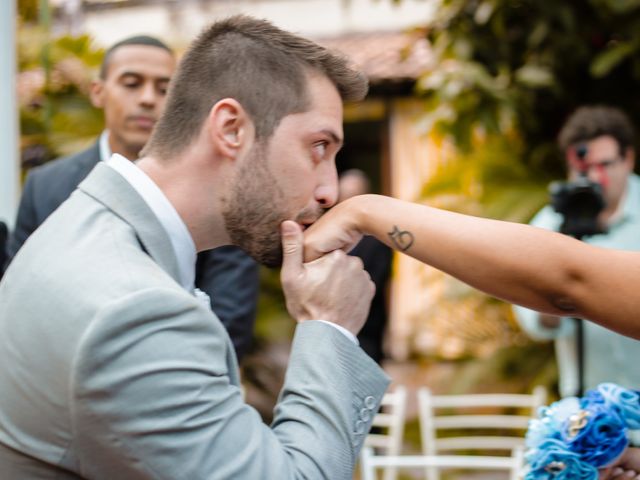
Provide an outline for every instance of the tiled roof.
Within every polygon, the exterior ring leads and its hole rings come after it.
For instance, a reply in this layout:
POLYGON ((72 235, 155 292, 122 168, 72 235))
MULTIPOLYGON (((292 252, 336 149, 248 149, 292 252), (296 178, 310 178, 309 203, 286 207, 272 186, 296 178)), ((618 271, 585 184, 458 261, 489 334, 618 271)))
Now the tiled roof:
POLYGON ((432 55, 424 35, 419 32, 378 32, 372 33, 347 34, 341 37, 317 39, 319 43, 329 48, 341 51, 352 59, 356 65, 363 69, 368 76, 372 84, 388 82, 396 82, 415 81, 428 67, 432 59, 432 55))

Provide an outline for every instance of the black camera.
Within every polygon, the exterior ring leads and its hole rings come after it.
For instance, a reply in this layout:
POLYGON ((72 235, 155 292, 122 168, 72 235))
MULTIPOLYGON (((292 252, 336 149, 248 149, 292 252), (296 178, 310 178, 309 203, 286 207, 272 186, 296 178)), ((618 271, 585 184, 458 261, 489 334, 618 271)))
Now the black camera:
MULTIPOLYGON (((589 179, 586 171, 581 170, 580 176, 575 180, 568 182, 552 182, 549 188, 551 203, 555 211, 563 215, 563 222, 560 228, 560 232, 580 239, 584 236, 588 236, 607 232, 598 222, 598 216, 606 204, 604 199, 601 185, 589 179)), ((576 154, 579 162, 583 163, 587 153, 586 145, 576 149, 576 154)))

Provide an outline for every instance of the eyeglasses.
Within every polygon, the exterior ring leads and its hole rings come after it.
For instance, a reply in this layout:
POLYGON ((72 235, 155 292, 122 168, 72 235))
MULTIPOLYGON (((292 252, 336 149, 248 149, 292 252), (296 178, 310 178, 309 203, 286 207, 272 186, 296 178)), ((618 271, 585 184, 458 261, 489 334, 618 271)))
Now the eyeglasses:
POLYGON ((598 171, 607 170, 624 161, 623 157, 619 157, 612 159, 608 159, 597 162, 590 163, 582 162, 578 165, 571 165, 571 170, 577 172, 583 172, 588 173, 594 169, 598 171))

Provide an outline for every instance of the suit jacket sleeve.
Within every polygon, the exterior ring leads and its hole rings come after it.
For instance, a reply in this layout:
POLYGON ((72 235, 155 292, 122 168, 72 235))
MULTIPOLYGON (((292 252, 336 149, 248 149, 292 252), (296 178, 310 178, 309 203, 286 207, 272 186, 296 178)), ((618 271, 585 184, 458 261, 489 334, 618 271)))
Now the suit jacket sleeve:
POLYGON ((205 308, 187 294, 165 289, 155 288, 133 293, 114 302, 100 312, 83 338, 74 359, 75 375, 71 385, 73 444, 69 450, 76 452, 81 475, 94 479, 259 479, 350 479, 359 449, 388 382, 387 377, 361 350, 335 329, 320 322, 309 322, 299 325, 294 339, 290 364, 271 429, 263 424, 257 412, 243 402, 239 388, 230 381, 228 356, 233 354, 222 327, 205 308))
POLYGON ((259 272, 257 263, 239 248, 231 246, 226 246, 202 252, 198 256, 196 270, 196 286, 209 295, 212 309, 226 328, 230 336, 235 349, 238 360, 242 359, 251 345, 256 315, 257 300, 259 285, 259 272))

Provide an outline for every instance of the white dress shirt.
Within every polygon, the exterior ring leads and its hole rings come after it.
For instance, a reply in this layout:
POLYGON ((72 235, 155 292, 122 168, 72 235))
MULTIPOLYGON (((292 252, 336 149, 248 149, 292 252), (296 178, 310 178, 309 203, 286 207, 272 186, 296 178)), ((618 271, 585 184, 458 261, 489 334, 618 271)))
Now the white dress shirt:
POLYGON ((152 210, 169 236, 178 264, 179 284, 189 292, 194 292, 196 255, 196 248, 188 229, 175 209, 158 186, 139 168, 135 164, 119 154, 113 154, 106 164, 122 175, 138 193, 152 210))
POLYGON ((109 130, 104 130, 101 134, 99 138, 99 153, 101 161, 106 161, 111 158, 112 154, 108 141, 109 137, 109 130))

